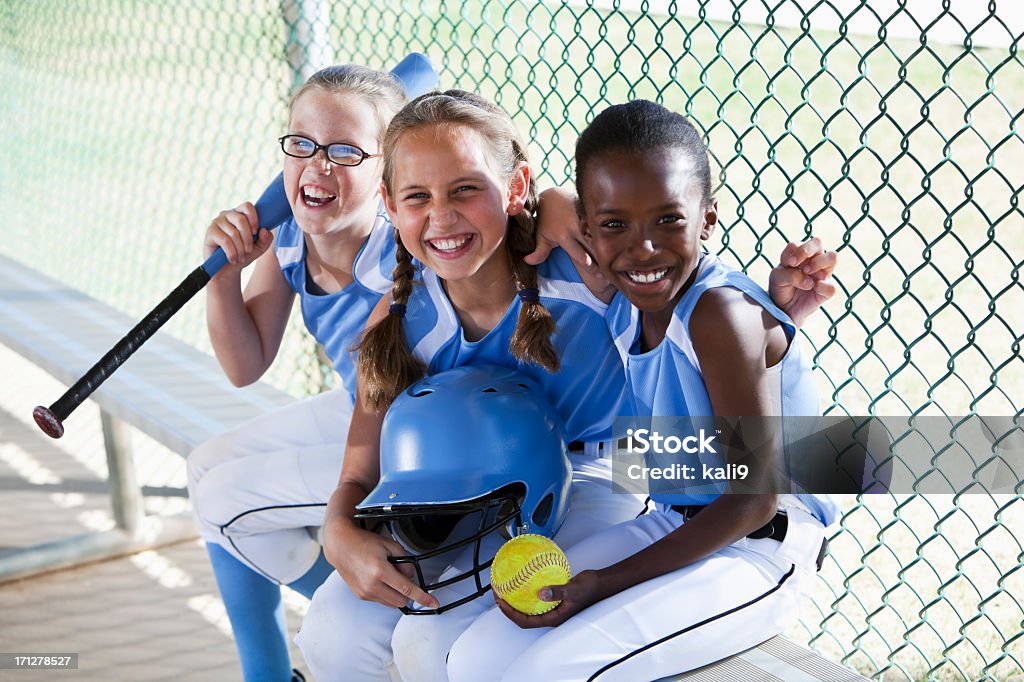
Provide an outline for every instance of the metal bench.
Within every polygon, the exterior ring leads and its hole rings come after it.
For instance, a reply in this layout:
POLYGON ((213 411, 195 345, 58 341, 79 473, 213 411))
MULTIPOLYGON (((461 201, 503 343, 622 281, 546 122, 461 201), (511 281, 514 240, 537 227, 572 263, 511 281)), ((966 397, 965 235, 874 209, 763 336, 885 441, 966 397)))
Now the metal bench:
POLYGON ((866 678, 847 668, 821 656, 781 636, 776 636, 758 646, 719 662, 677 676, 665 678, 657 682, 868 682, 866 678))
MULTIPOLYGON (((133 426, 184 457, 199 443, 235 425, 293 400, 288 394, 261 382, 241 389, 230 385, 214 358, 166 334, 158 333, 92 395, 100 410, 109 474, 108 478, 116 528, 0 552, 0 583, 40 572, 130 553, 197 536, 191 514, 163 517, 145 516, 141 489, 136 482, 126 429, 133 426)), ((0 342, 70 386, 137 322, 118 311, 7 257, 0 256, 0 342)), ((58 396, 37 396, 26 399, 26 413, 35 404, 58 396)), ((68 420, 74 429, 75 415, 68 420)))

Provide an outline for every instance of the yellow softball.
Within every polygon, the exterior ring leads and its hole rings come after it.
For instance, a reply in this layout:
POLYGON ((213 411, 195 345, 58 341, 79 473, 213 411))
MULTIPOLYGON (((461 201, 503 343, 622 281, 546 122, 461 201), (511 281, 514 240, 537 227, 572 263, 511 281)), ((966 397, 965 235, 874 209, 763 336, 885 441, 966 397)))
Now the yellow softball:
POLYGON ((556 543, 544 536, 533 534, 525 534, 513 538, 505 543, 496 554, 491 569, 491 585, 496 595, 520 612, 530 615, 542 614, 556 607, 561 602, 544 602, 537 597, 537 591, 546 586, 567 584, 572 576, 566 556, 556 543))

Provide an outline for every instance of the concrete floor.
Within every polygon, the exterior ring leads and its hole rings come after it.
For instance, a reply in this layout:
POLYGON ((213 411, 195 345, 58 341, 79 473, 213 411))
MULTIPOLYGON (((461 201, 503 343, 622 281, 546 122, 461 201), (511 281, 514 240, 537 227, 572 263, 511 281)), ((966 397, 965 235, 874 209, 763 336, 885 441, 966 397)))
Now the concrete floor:
MULTIPOLYGON (((208 682, 242 680, 230 630, 202 544, 195 540, 160 549, 29 578, 0 585, 0 653, 79 653, 78 671, 0 670, 0 681, 76 680, 208 682)), ((0 501, 0 554, 18 547, 113 527, 105 482, 106 468, 97 408, 87 402, 67 421, 65 437, 55 441, 42 434, 30 419, 35 404, 50 404, 66 387, 0 345, 0 501)), ((172 514, 187 509, 183 459, 138 433, 134 443, 139 479, 145 490, 147 511, 152 514, 172 514)), ((293 635, 309 602, 291 592, 286 598, 289 626, 293 635)), ((302 669, 301 657, 293 645, 293 665, 302 669)))

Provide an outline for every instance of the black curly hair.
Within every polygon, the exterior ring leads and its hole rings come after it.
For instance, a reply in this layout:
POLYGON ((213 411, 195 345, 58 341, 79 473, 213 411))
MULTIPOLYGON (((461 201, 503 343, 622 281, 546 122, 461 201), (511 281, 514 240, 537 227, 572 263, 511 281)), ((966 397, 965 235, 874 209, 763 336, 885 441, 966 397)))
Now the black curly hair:
POLYGON ((712 198, 711 175, 707 149, 700 133, 688 118, 652 101, 634 100, 624 104, 610 106, 595 117, 579 136, 575 149, 576 171, 576 187, 581 209, 585 201, 584 190, 586 177, 594 159, 613 153, 640 155, 665 150, 677 150, 693 159, 702 194, 702 201, 706 204, 712 198))

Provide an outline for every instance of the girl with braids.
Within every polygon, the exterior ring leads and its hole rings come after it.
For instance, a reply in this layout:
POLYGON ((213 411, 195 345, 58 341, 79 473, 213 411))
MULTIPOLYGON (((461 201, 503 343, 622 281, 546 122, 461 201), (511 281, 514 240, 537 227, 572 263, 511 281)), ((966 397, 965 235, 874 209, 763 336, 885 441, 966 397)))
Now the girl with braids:
MULTIPOLYGON (((654 508, 636 519, 605 529, 566 550, 574 575, 567 585, 540 588, 539 599, 561 602, 546 614, 526 617, 502 602, 474 622, 453 645, 446 663, 450 682, 489 680, 629 681, 657 679, 702 666, 761 643, 796 623, 798 606, 824 555, 824 528, 837 519, 838 507, 829 495, 779 494, 766 486, 750 494, 729 493, 698 476, 669 487, 650 487, 654 508)), ((636 101, 606 109, 582 132, 576 147, 577 180, 583 236, 609 282, 619 290, 605 314, 627 374, 632 414, 640 418, 704 417, 817 415, 819 407, 815 382, 795 336, 795 324, 748 278, 700 248, 718 225, 718 205, 711 192, 708 152, 697 129, 686 118, 650 101, 636 101)), ((743 451, 751 469, 773 456, 783 441, 766 430, 763 442, 743 451)), ((748 447, 751 430, 743 428, 748 447)))
MULTIPOLYGON (((624 373, 603 319, 604 307, 583 284, 565 253, 558 249, 540 267, 526 265, 522 258, 534 250, 534 185, 524 145, 507 113, 473 93, 455 90, 418 97, 395 116, 385 136, 382 196, 396 230, 396 260, 391 297, 377 304, 358 349, 358 389, 341 476, 325 515, 324 544, 327 557, 338 570, 318 591, 296 640, 317 679, 389 680, 387 668, 392 659, 405 682, 446 679, 444 660, 451 643, 489 603, 480 598, 434 616, 402 615, 410 599, 429 609, 458 600, 470 586, 459 582, 429 594, 386 559, 407 553, 394 539, 359 528, 353 517, 355 507, 379 481, 381 423, 389 403, 419 377, 470 364, 490 364, 514 368, 537 382, 561 416, 570 440, 587 442, 584 453, 571 455, 574 469, 570 512, 556 538, 567 545, 643 511, 643 501, 634 496, 609 494, 610 460, 595 457, 624 396, 624 373)), ((463 571, 458 558, 438 579, 463 571)), ((493 536, 485 548, 492 556, 501 539, 493 536)))

